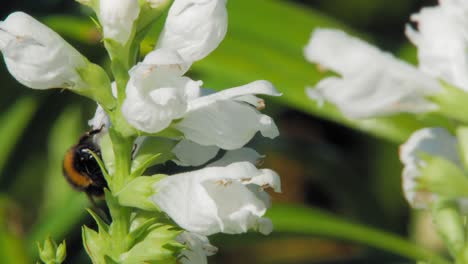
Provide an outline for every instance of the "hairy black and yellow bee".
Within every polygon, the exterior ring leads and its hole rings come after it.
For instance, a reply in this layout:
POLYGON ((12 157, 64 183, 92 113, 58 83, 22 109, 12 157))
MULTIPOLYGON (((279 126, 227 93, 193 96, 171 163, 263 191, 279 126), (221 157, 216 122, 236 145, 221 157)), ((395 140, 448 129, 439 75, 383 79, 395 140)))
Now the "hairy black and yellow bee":
POLYGON ((101 152, 99 146, 94 141, 94 136, 103 129, 98 129, 92 130, 86 133, 80 138, 78 143, 70 148, 65 154, 63 162, 63 173, 68 182, 77 190, 85 192, 92 201, 92 197, 102 197, 104 194, 104 189, 108 187, 107 183, 104 177, 101 169, 97 161, 92 154, 93 153, 101 159, 101 152))

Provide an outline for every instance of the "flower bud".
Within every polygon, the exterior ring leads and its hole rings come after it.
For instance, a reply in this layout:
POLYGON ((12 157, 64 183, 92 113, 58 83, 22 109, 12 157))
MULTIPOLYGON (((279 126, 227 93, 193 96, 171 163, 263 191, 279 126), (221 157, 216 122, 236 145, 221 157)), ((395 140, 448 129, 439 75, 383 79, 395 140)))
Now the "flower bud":
POLYGON ((42 246, 38 244, 39 254, 40 259, 45 263, 48 264, 57 264, 61 263, 65 260, 66 256, 66 244, 64 240, 60 245, 59 243, 58 247, 56 243, 51 237, 48 237, 42 246))
POLYGON ((134 23, 138 16, 140 12, 140 8, 138 0, 121 0, 117 1, 113 0, 100 0, 97 14, 100 22, 103 28, 104 38, 107 39, 112 39, 123 45, 127 43, 134 27, 134 23))
POLYGON ((85 88, 87 86, 76 70, 87 67, 88 61, 77 51, 56 33, 49 28, 27 14, 20 12, 16 12, 9 15, 5 20, 0 22, 0 49, 3 54, 6 65, 9 71, 20 83, 31 88, 38 89, 58 88, 77 89, 85 88))
POLYGON ((205 1, 193 0, 175 0, 169 11, 167 19, 163 30, 158 40, 157 48, 164 48, 173 49, 180 53, 184 60, 188 62, 192 62, 197 61, 205 57, 217 47, 223 39, 227 31, 227 19, 226 0, 209 0, 205 1))

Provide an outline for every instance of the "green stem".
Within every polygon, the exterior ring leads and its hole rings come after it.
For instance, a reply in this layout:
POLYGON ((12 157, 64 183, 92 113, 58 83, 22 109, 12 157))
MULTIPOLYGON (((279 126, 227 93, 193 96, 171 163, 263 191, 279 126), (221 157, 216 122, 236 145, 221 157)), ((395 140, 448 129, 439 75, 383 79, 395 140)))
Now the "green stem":
POLYGON ((379 230, 357 224, 348 222, 331 215, 315 209, 298 206, 288 205, 276 205, 269 211, 267 216, 271 218, 275 227, 275 231, 314 235, 319 235, 360 243, 418 261, 423 260, 432 264, 450 264, 451 262, 432 252, 406 240, 396 235, 379 230))
POLYGON ((123 136, 112 128, 108 131, 111 137, 115 161, 115 172, 109 184, 112 192, 107 194, 112 197, 106 197, 110 212, 112 217, 111 234, 113 241, 119 241, 114 246, 114 252, 121 254, 128 250, 128 246, 125 242, 129 232, 130 216, 130 209, 126 207, 121 206, 113 195, 122 190, 130 179, 131 165, 131 159, 134 137, 127 137, 123 136))

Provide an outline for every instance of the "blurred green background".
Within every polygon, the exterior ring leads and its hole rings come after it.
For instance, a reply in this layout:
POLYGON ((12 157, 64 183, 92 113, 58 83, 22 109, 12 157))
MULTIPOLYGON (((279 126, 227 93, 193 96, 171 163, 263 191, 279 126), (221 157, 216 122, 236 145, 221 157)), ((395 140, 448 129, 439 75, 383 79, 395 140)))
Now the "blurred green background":
MULTIPOLYGON (((337 27, 360 36, 411 62, 415 61, 414 49, 409 45, 402 31, 411 13, 417 12, 423 5, 433 5, 437 1, 397 0, 317 0, 313 1, 259 0, 230 0, 228 6, 230 23, 227 37, 220 47, 207 58, 195 64, 188 75, 203 80, 206 87, 217 89, 229 88, 259 79, 271 80, 284 95, 280 98, 267 98, 267 113, 275 118, 282 135, 273 141, 258 137, 250 144, 267 157, 263 166, 275 169, 282 176, 283 194, 273 195, 274 205, 269 214, 276 226, 276 232, 267 237, 255 234, 236 236, 215 235, 210 240, 221 249, 216 256, 210 258, 210 263, 415 263, 412 259, 431 254, 419 247, 444 252, 432 229, 430 219, 423 213, 410 211, 402 196, 400 184, 401 167, 397 154, 398 146, 413 130, 431 124, 427 120, 404 115, 388 118, 356 122, 344 119, 335 108, 329 105, 321 108, 305 96, 304 87, 315 83, 324 76, 311 64, 305 61, 302 51, 314 27, 337 27)), ((61 165, 63 154, 87 128, 87 121, 94 113, 96 104, 66 91, 55 90, 37 91, 23 87, 12 78, 1 62, 0 67, 1 88, 0 93, 0 263, 34 263, 37 258, 36 241, 43 241, 48 234, 58 241, 66 238, 68 249, 67 263, 90 263, 81 245, 80 225, 95 226, 84 210, 89 204, 84 194, 74 192, 62 178, 61 165)), ((25 0, 21 1, 5 1, 0 7, 0 16, 3 20, 9 13, 20 10, 29 13, 55 29, 93 62, 108 66, 105 51, 101 44, 99 32, 94 28, 89 11, 71 0, 25 0)), ((142 52, 151 50, 160 24, 142 45, 142 52)))

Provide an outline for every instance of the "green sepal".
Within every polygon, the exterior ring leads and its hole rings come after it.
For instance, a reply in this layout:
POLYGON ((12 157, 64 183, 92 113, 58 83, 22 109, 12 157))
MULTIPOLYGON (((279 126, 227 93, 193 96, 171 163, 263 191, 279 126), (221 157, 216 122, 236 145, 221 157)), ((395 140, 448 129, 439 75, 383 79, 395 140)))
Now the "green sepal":
POLYGON ((461 89, 453 86, 445 82, 441 81, 441 91, 433 95, 426 97, 430 100, 435 103, 438 107, 437 112, 448 117, 464 123, 468 123, 468 115, 461 109, 465 109, 468 104, 468 93, 461 89))
POLYGON ((468 179, 464 172, 455 164, 443 158, 436 156, 431 156, 420 152, 419 157, 424 161, 424 165, 420 166, 421 175, 418 182, 418 188, 437 194, 446 198, 455 199, 463 197, 468 197, 468 179))
POLYGON ((141 144, 132 162, 132 176, 135 177, 142 175, 146 169, 157 164, 161 164, 166 162, 174 157, 172 150, 178 142, 176 141, 165 138, 153 137, 147 137, 141 144), (156 158, 154 153, 158 153, 159 156, 156 158))
POLYGON ((82 228, 82 235, 83 245, 86 251, 94 264, 106 264, 105 258, 106 254, 111 248, 111 238, 107 235, 100 234, 84 225, 82 228))
POLYGON ((88 213, 91 215, 97 224, 98 226, 98 230, 99 234, 104 234, 108 235, 109 229, 109 225, 105 223, 105 221, 92 210, 88 208, 87 209, 88 213))
POLYGON ((42 262, 46 264, 59 264, 63 262, 65 260, 66 256, 66 242, 64 241, 59 245, 57 245, 55 241, 49 236, 45 241, 42 247, 38 242, 38 244, 39 256, 42 262))
POLYGON ((92 63, 88 63, 86 67, 77 69, 77 72, 87 85, 87 87, 82 88, 74 90, 77 93, 90 98, 95 101, 99 103, 102 107, 108 111, 115 109, 117 105, 117 103, 112 93, 111 84, 110 80, 106 72, 98 65, 92 63))
POLYGON ((111 176, 109 175, 113 175, 115 171, 115 157, 112 146, 112 142, 109 133, 105 133, 100 139, 99 143, 101 152, 102 162, 106 171, 106 175, 104 175, 106 180, 109 183, 111 180, 111 176))
POLYGON ((157 164, 157 160, 159 159, 162 154, 160 153, 147 157, 144 161, 143 159, 142 163, 134 170, 132 170, 131 177, 131 178, 135 178, 140 176, 151 166, 155 164, 157 164))
POLYGON ((178 243, 175 239, 182 231, 179 229, 175 229, 173 226, 164 224, 155 224, 149 229, 151 229, 145 237, 126 252, 120 255, 119 262, 123 264, 144 263, 176 263, 177 256, 184 247, 182 244, 178 243))
POLYGON ((142 223, 128 234, 128 238, 127 239, 129 242, 129 246, 130 248, 134 246, 135 245, 137 241, 141 241, 148 233, 150 229, 151 226, 157 223, 158 219, 159 218, 153 217, 151 217, 144 222, 142 223))
POLYGON ((432 214, 434 223, 437 228, 439 234, 444 241, 447 247, 453 256, 457 256, 461 254, 465 243, 464 221, 459 211, 458 205, 456 201, 439 198, 432 205, 432 214))
POLYGON ((111 178, 108 172, 104 163, 100 157, 94 152, 91 150, 89 150, 89 151, 94 158, 98 164, 104 177, 107 180, 105 181, 110 181, 111 178))
POLYGON ((138 18, 136 22, 136 30, 135 39, 138 44, 143 40, 156 21, 157 21, 168 8, 172 4, 173 0, 169 0, 161 1, 157 7, 151 7, 150 1, 143 0, 139 0, 140 8, 140 13, 138 18))
POLYGON ((119 204, 124 206, 138 208, 143 210, 154 211, 158 210, 157 206, 150 200, 151 197, 154 193, 153 185, 167 175, 157 175, 155 176, 145 176, 137 177, 128 183, 120 192, 116 194, 119 204))

